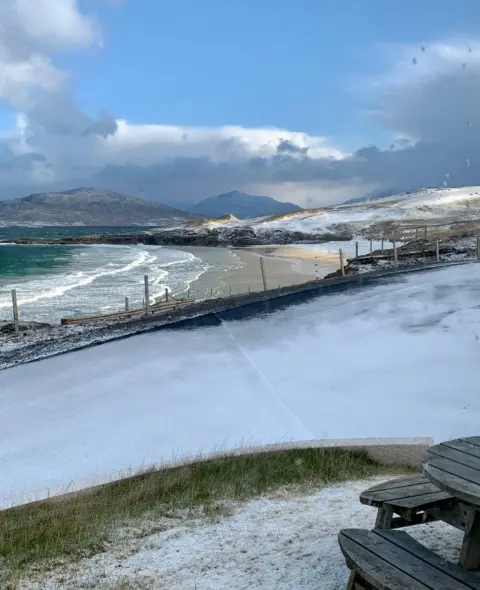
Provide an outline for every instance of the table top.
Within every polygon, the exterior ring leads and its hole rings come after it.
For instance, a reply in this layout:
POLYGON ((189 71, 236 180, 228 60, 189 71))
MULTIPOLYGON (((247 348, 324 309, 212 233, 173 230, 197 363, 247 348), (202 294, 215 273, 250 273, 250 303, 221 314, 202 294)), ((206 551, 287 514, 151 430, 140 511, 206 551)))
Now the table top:
POLYGON ((443 442, 428 448, 422 466, 423 473, 433 484, 441 490, 459 499, 480 509, 480 437, 470 437, 443 442))

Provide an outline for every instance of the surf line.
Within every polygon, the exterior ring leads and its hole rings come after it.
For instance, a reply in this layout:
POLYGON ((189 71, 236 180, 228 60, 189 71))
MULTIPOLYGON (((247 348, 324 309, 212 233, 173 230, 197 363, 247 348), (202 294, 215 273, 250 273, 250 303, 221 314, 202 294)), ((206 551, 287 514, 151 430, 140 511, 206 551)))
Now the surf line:
POLYGON ((308 438, 304 440, 312 440, 316 437, 312 433, 298 417, 285 403, 278 395, 275 390, 275 389, 265 375, 253 360, 236 338, 227 323, 222 320, 218 315, 218 313, 214 313, 223 328, 226 330, 235 345, 250 365, 259 376, 267 388, 271 396, 282 408, 285 412, 291 416, 296 423, 305 433, 308 438))

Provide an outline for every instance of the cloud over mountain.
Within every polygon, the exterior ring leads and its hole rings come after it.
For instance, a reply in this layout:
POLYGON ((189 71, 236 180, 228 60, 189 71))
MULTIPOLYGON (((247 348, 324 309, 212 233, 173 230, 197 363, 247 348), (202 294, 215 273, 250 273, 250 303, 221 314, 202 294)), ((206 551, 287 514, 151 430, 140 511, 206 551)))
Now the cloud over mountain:
POLYGON ((370 191, 442 185, 480 184, 480 135, 478 131, 480 124, 480 43, 475 40, 455 39, 447 42, 378 48, 384 73, 376 78, 362 80, 358 91, 358 107, 370 120, 373 129, 380 127, 392 137, 391 145, 383 147, 365 145, 350 153, 335 145, 332 139, 284 129, 257 129, 229 126, 210 128, 163 125, 135 125, 106 112, 94 118, 80 111, 71 100, 70 74, 55 66, 54 57, 59 53, 103 45, 101 27, 94 17, 83 13, 75 0, 4 0, 0 5, 0 100, 17 114, 17 126, 0 137, 0 197, 20 196, 32 191, 61 189, 79 185, 95 185, 171 203, 196 200, 235 188, 312 206, 341 201, 370 191))

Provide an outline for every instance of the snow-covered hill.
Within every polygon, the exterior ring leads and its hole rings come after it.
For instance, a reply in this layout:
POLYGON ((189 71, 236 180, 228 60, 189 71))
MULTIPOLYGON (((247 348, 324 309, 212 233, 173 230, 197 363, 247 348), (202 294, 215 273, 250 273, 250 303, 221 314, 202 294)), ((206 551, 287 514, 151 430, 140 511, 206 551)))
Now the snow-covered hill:
POLYGON ((435 223, 439 224, 470 220, 480 218, 480 187, 464 187, 449 189, 421 189, 402 194, 394 195, 371 202, 333 206, 320 209, 311 209, 280 216, 260 219, 251 222, 251 226, 276 228, 280 227, 293 231, 312 232, 337 231, 339 226, 348 226, 354 233, 368 229, 371 225, 395 221, 406 223, 417 221, 422 221, 428 225, 435 223))
POLYGON ((364 203, 346 204, 298 211, 274 216, 245 220, 230 218, 223 220, 209 220, 188 223, 189 228, 218 229, 224 228, 230 232, 236 227, 250 227, 257 235, 273 232, 299 232, 303 234, 330 234, 332 237, 339 234, 363 235, 367 233, 379 234, 392 225, 409 228, 425 224, 431 226, 446 226, 464 221, 480 220, 480 186, 447 189, 420 189, 364 203))
POLYGON ((436 188, 418 189, 372 201, 357 203, 348 203, 321 208, 301 210, 273 216, 240 220, 233 216, 216 219, 195 220, 157 234, 160 243, 170 243, 196 245, 217 245, 228 244, 244 246, 258 244, 285 244, 299 242, 320 242, 340 240, 352 240, 358 236, 376 239, 389 238, 396 232, 397 236, 408 239, 417 228, 424 227, 451 230, 463 235, 467 232, 480 231, 480 186, 455 188, 436 188))

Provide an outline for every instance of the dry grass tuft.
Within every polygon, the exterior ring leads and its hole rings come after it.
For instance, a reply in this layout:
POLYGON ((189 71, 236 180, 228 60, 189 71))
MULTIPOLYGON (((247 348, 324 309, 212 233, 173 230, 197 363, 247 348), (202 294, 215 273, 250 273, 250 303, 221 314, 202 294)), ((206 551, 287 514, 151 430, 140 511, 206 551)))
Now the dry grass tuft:
POLYGON ((168 520, 177 517, 180 511, 191 510, 193 515, 228 515, 225 500, 241 501, 292 487, 305 490, 347 480, 377 475, 386 470, 362 453, 332 448, 275 451, 252 455, 228 456, 158 471, 149 471, 79 493, 0 511, 0 554, 4 583, 21 573, 26 567, 42 568, 51 560, 88 556, 104 550, 118 535, 119 529, 138 537, 141 522, 160 523, 168 529, 168 520))

